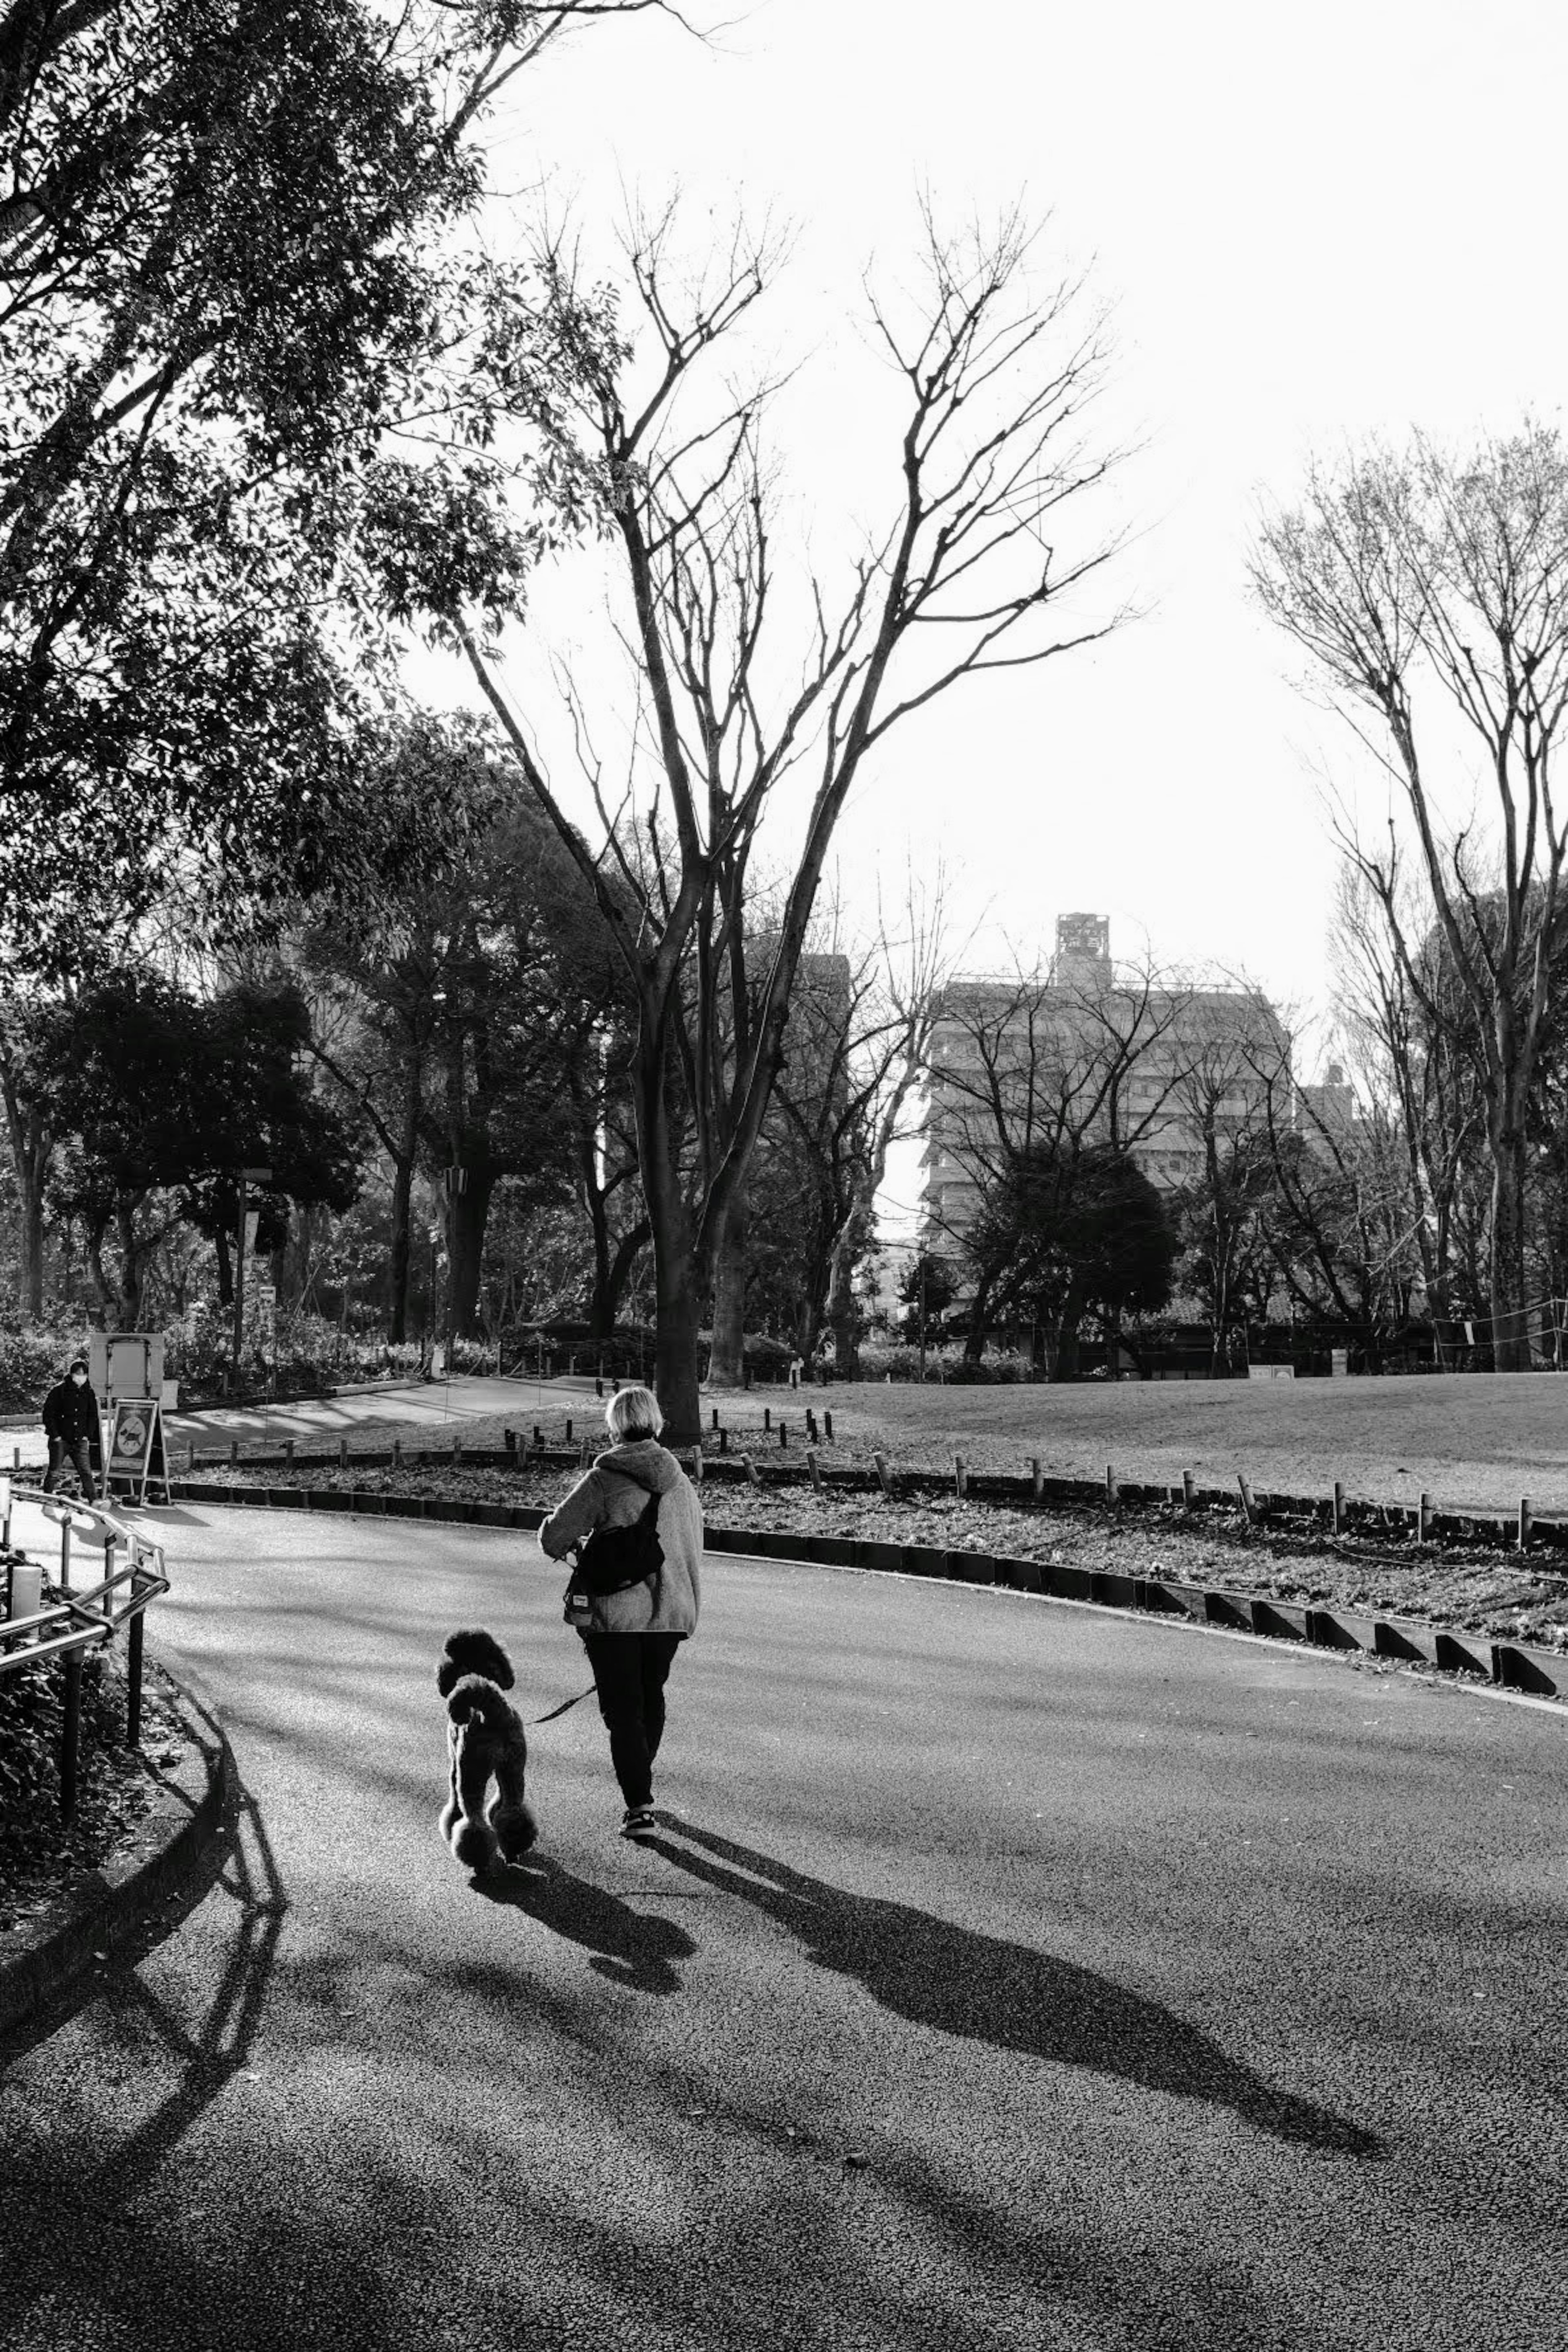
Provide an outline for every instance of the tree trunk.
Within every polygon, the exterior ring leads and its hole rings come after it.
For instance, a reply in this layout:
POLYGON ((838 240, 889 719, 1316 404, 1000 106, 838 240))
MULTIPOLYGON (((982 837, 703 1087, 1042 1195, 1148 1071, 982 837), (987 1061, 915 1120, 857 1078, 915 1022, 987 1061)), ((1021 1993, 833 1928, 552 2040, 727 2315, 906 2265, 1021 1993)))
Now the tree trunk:
POLYGON ((595 1231, 595 1276, 589 1318, 590 1337, 596 1339, 608 1338, 614 1331, 622 1297, 633 1266, 650 1236, 647 1219, 641 1219, 616 1241, 612 1254, 607 1249, 607 1222, 605 1255, 601 1268, 595 1231))
POLYGON ((1068 1381, 1078 1377, 1079 1366, 1079 1329, 1083 1310, 1082 1302, 1071 1297, 1063 1308, 1058 1326, 1055 1358, 1050 1378, 1055 1381, 1068 1381))
POLYGON ((1495 1369, 1500 1371, 1529 1370, 1532 1361, 1525 1315, 1524 1233, 1525 1143, 1521 1126, 1509 1129, 1494 1139, 1490 1260, 1491 1322, 1495 1369))
POLYGON ((44 1302, 44 1202, 41 1184, 34 1187, 26 1182, 19 1161, 16 1170, 21 1205, 19 1232, 20 1248, 20 1298, 24 1316, 35 1320, 42 1319, 44 1302))
POLYGON ((25 1317, 41 1320, 44 1308, 44 1194, 54 1143, 43 1112, 37 1105, 28 1106, 20 1097, 7 1071, 2 1074, 4 1098, 20 1209, 20 1304, 25 1317))
POLYGON ((234 1265, 229 1229, 226 1223, 220 1223, 214 1237, 218 1279, 218 1306, 231 1315, 234 1303, 234 1265))
POLYGON ((852 1278, 855 1251, 852 1238, 847 1234, 837 1245, 832 1257, 826 1316, 833 1336, 835 1378, 852 1381, 859 1379, 859 1315, 853 1294, 852 1278))
POLYGON ((708 1377, 710 1389, 734 1390, 744 1387, 744 1315, 748 1266, 748 1209, 746 1187, 743 1181, 736 1185, 719 1240, 714 1270, 712 1334, 708 1377))
POLYGON ((388 1274, 389 1339, 394 1345, 406 1341, 412 1255, 411 1211, 414 1168, 412 1156, 395 1160, 388 1274))
POLYGON ((657 1317, 655 1389, 665 1418, 664 1441, 670 1445, 698 1443, 700 1433, 700 1291, 693 1250, 687 1232, 684 1204, 677 1202, 679 1220, 654 1218, 657 1317))
POLYGON ((479 1306, 484 1238, 494 1180, 487 1169, 469 1166, 466 1189, 451 1196, 447 1205, 447 1239, 450 1289, 449 1328, 455 1337, 476 1337, 479 1327, 479 1306))

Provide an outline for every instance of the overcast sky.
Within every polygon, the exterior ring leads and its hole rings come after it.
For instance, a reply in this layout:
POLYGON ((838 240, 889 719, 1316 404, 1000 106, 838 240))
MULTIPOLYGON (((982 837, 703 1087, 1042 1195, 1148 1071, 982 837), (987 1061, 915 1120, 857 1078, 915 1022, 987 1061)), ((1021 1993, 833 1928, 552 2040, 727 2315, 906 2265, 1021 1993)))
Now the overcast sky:
POLYGON ((794 263, 769 303, 772 348, 812 354, 807 384, 792 396, 785 456, 800 506, 829 535, 847 499, 875 510, 877 482, 845 471, 844 363, 834 352, 859 302, 862 267, 897 272, 922 183, 950 218, 1026 195, 1066 264, 1083 266, 1115 316, 1118 374, 1102 409, 1106 437, 1142 440, 1121 492, 1137 530, 1118 583, 1151 611, 1106 646, 952 696, 930 722, 896 736, 848 814, 840 843, 847 869, 862 881, 875 855, 962 864, 961 919, 980 926, 971 962, 993 968, 1047 944, 1058 910, 1109 913, 1115 953, 1223 963, 1295 1007, 1327 997, 1325 935, 1335 861, 1313 774, 1352 774, 1349 739, 1293 689, 1290 647, 1247 605, 1243 561, 1259 498, 1290 497, 1308 454, 1418 424, 1442 436, 1558 415, 1568 348, 1552 231, 1562 215, 1560 128, 1568 85, 1568 11, 1523 0, 1323 0, 1308 14, 1209 0, 1105 0, 1076 11, 1026 0, 759 0, 702 46, 652 15, 580 36, 519 81, 491 177, 521 193, 542 178, 553 210, 602 220, 632 191, 656 200, 679 181, 696 216, 773 206, 798 232, 794 263))

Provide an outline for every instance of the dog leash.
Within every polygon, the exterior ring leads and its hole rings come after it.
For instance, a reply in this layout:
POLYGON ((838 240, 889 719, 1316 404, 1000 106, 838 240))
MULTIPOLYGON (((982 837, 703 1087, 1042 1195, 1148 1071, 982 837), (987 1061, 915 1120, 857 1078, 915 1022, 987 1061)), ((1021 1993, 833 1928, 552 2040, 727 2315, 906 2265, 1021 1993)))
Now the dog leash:
POLYGON ((591 1684, 588 1687, 540 1717, 531 1719, 529 1727, 534 1727, 552 1721, 595 1693, 596 1685, 591 1684))

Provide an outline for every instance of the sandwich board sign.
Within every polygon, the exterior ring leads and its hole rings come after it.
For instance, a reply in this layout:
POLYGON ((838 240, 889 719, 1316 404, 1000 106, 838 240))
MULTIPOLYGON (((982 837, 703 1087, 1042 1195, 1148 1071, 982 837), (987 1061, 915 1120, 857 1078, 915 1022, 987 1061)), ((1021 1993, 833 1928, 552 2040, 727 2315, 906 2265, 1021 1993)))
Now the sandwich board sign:
POLYGON ((129 1486, 131 1500, 144 1505, 150 1479, 161 1485, 165 1504, 171 1499, 160 1402, 154 1399, 117 1399, 114 1403, 106 1470, 106 1483, 112 1495, 129 1486))

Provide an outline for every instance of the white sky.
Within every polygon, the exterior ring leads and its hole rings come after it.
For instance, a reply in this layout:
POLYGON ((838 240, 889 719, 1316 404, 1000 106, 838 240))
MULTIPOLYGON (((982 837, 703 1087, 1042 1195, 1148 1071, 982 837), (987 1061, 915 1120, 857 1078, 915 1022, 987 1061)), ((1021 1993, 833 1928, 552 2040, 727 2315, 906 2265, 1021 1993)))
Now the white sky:
MULTIPOLYGON (((790 476, 820 532, 847 502, 878 509, 877 485, 847 462, 839 338, 868 259, 888 273, 909 250, 914 194, 926 182, 945 217, 988 212, 1022 192, 1114 312, 1119 362, 1104 429, 1145 444, 1123 480, 1139 538, 1121 561, 1117 584, 1153 611, 1105 647, 961 691, 900 734, 860 787, 840 835, 840 864, 859 883, 878 856, 961 868, 960 919, 981 926, 970 963, 995 966, 1047 947, 1058 910, 1108 912, 1115 953, 1224 963, 1292 1008, 1321 1004, 1329 988, 1325 940, 1334 866, 1313 770, 1352 773, 1348 736, 1292 689, 1290 648, 1246 604, 1243 555, 1259 496, 1290 497, 1308 453, 1417 424, 1440 436, 1558 414, 1568 344, 1552 232, 1562 213, 1561 121, 1568 89, 1568 13, 1542 0, 1322 0, 1309 13, 1215 0, 1104 0, 1076 11, 1027 0, 759 0, 705 48, 653 15, 595 28, 521 78, 491 167, 500 186, 547 180, 552 210, 606 219, 631 189, 658 200, 679 182, 697 219, 773 206, 799 231, 794 264, 768 304, 772 348, 816 355, 788 415, 790 476)), ((696 22, 715 22, 719 0, 694 0, 696 22)))

